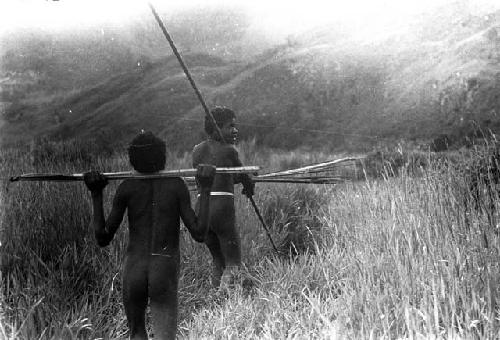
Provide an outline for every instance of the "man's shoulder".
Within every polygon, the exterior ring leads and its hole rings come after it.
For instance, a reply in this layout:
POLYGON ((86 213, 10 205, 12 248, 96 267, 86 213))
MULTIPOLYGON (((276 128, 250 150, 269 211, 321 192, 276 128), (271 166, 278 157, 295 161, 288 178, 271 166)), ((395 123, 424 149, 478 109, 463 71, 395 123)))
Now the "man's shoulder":
POLYGON ((194 146, 193 150, 195 150, 208 147, 209 140, 205 140, 199 143, 194 146))
POLYGON ((231 161, 240 157, 237 149, 234 145, 230 144, 218 143, 217 145, 212 148, 212 152, 217 159, 231 160, 231 161))
POLYGON ((127 180, 123 180, 117 187, 115 196, 116 195, 118 197, 124 197, 128 196, 133 189, 134 184, 133 183, 134 181, 130 179, 125 179, 127 180))
POLYGON ((209 141, 207 140, 204 141, 200 143, 195 145, 193 149, 193 154, 203 153, 208 152, 206 151, 210 149, 209 141))
POLYGON ((194 160, 198 160, 208 153, 209 153, 210 149, 209 144, 208 146, 208 141, 204 141, 194 146, 192 154, 192 156, 194 160))
POLYGON ((193 157, 194 165, 205 162, 209 163, 214 162, 219 165, 220 161, 225 159, 224 164, 227 160, 238 159, 238 151, 234 145, 230 144, 222 143, 217 141, 211 140, 207 140, 195 146, 193 150, 193 157))
POLYGON ((218 141, 212 140, 210 140, 206 142, 209 143, 207 146, 210 145, 212 149, 213 148, 215 152, 237 152, 237 149, 235 145, 234 144, 226 143, 218 141))

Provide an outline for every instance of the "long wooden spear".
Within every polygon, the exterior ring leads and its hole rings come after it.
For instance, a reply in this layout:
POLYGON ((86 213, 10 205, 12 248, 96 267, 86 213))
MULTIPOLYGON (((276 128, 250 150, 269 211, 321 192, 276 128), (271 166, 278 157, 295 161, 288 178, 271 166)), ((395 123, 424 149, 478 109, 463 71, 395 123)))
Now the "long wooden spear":
MULTIPOLYGON (((205 114, 212 123, 220 138, 224 143, 227 143, 218 126, 214 118, 210 112, 203 97, 197 87, 189 71, 177 49, 174 43, 162 21, 151 2, 148 2, 149 6, 156 20, 169 44, 173 52, 180 64, 184 72, 196 94, 205 112, 205 114)), ((268 229, 252 196, 248 195, 247 198, 251 201, 252 205, 264 228, 268 236, 275 251, 278 252, 278 250, 275 245, 272 239, 268 229)))
POLYGON ((154 7, 150 1, 148 4, 155 18, 171 48, 178 61, 184 72, 204 110, 206 116, 211 122, 218 134, 222 141, 226 142, 221 132, 219 127, 216 122, 209 109, 191 74, 189 70, 183 60, 173 40, 169 34, 166 28, 154 7))

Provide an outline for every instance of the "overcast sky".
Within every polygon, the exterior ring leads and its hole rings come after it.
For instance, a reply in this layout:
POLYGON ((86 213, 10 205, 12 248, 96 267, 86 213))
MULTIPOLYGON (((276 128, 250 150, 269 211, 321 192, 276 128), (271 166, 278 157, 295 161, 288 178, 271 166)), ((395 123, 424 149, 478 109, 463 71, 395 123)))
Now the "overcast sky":
MULTIPOLYGON (((215 6, 223 4, 244 7, 256 25, 264 30, 294 33, 298 30, 329 22, 348 22, 375 31, 384 30, 387 26, 406 22, 415 14, 424 12, 451 2, 459 2, 472 11, 500 9, 500 0, 310 0, 297 1, 285 0, 248 0, 244 1, 234 0, 151 0, 159 11, 173 11, 179 8, 185 8, 203 5, 215 6)), ((70 30, 77 27, 105 24, 120 24, 149 11, 146 0, 0 0, 0 33, 26 27, 32 27, 53 30, 70 30)))

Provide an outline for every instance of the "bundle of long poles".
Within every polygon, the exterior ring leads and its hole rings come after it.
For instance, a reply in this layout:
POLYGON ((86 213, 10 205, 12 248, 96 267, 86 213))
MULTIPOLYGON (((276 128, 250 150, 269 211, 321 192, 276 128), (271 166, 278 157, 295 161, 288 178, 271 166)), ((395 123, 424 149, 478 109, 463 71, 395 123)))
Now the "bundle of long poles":
MULTIPOLYGON (((347 179, 339 177, 320 177, 312 176, 290 177, 266 178, 256 176, 252 177, 252 181, 256 183, 278 183, 303 184, 323 184, 325 185, 342 183, 347 181, 347 179)), ((195 177, 189 176, 191 177, 184 177, 184 179, 188 185, 193 186, 195 185, 195 177)))
POLYGON ((262 179, 267 178, 273 178, 288 177, 300 175, 304 175, 315 174, 332 170, 336 167, 344 163, 351 162, 358 160, 363 159, 363 157, 345 157, 347 158, 342 158, 325 162, 308 165, 303 167, 264 174, 258 177, 262 179))
POLYGON ((325 162, 313 164, 293 169, 286 170, 264 174, 254 177, 255 182, 282 183, 293 183, 316 184, 336 184, 348 181, 348 178, 343 177, 336 175, 329 175, 332 171, 341 166, 347 165, 358 160, 363 159, 363 157, 346 157, 325 162))

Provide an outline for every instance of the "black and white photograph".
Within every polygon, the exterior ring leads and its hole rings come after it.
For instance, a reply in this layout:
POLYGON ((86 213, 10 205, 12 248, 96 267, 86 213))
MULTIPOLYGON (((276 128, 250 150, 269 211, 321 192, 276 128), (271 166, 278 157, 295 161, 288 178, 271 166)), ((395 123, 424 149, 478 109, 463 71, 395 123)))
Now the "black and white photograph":
POLYGON ((0 0, 0 340, 114 339, 153 340, 193 339, 409 339, 500 339, 500 0, 0 0))

